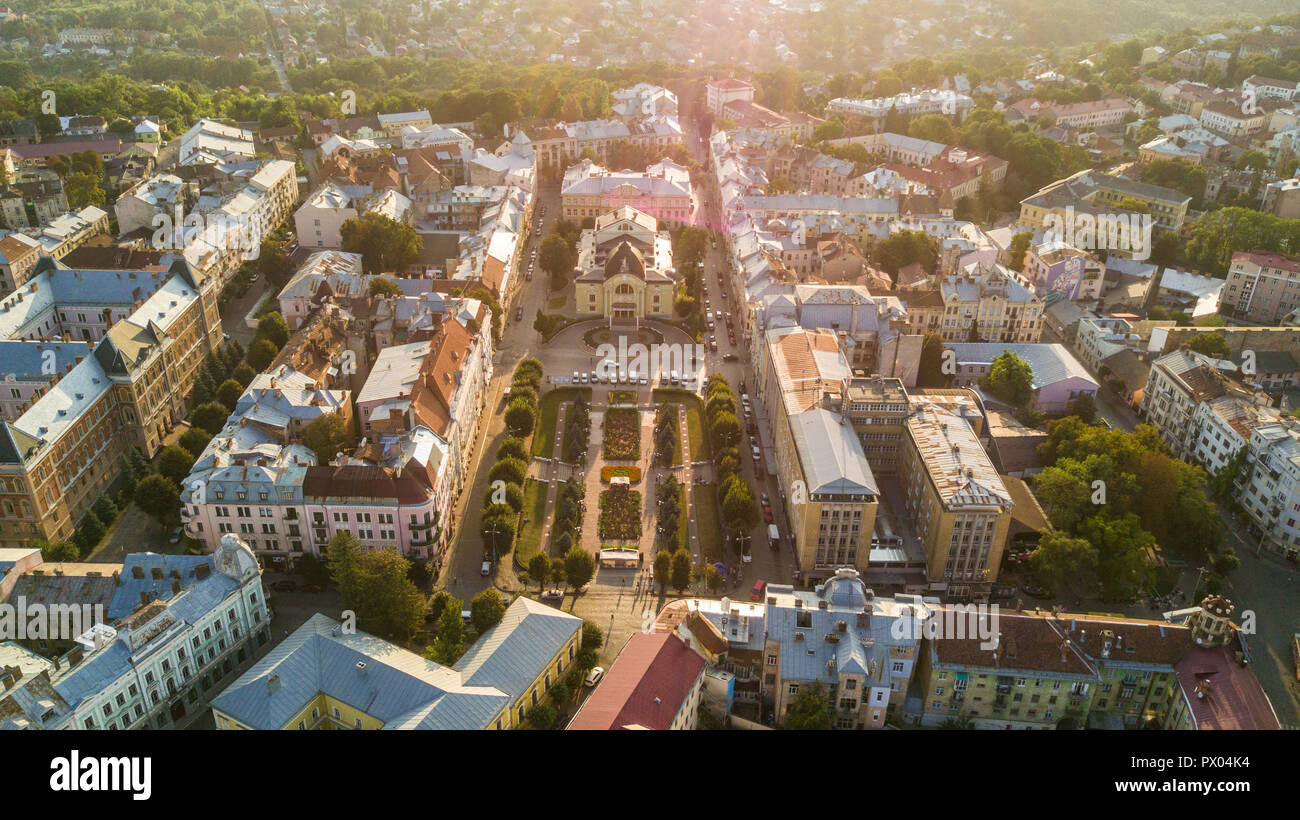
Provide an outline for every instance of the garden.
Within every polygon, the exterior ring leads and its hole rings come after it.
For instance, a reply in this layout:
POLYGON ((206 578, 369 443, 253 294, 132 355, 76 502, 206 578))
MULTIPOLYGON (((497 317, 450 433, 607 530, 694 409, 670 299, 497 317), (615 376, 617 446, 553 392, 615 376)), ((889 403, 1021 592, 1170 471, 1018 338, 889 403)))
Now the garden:
POLYGON ((641 468, 636 465, 617 466, 615 465, 606 465, 601 468, 601 481, 607 483, 616 477, 624 477, 628 479, 630 483, 637 483, 641 480, 642 474, 641 468))
POLYGON ((640 456, 641 425, 639 412, 634 409, 619 409, 609 409, 604 415, 603 457, 607 460, 637 460, 640 456))
POLYGON ((600 512, 598 524, 598 536, 603 540, 638 540, 641 535, 641 493, 625 485, 615 485, 600 494, 600 512))

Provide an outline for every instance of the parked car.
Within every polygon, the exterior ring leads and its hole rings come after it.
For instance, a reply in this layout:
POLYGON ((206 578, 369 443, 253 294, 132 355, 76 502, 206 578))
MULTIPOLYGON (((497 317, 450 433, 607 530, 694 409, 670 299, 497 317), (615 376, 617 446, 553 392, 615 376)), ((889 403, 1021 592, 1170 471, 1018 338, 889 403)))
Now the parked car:
POLYGON ((272 584, 272 590, 280 592, 292 592, 296 590, 297 586, 295 582, 291 580, 280 580, 272 584))
POLYGON ((552 588, 541 593, 540 598, 543 601, 558 601, 563 600, 564 594, 559 588, 552 588))
POLYGON ((322 588, 318 585, 314 584, 307 584, 301 587, 301 591, 305 593, 317 594, 321 592, 322 588))
POLYGON ((516 322, 522 320, 523 316, 523 307, 519 306, 516 311, 515 318, 516 322))
POLYGON ((181 527, 178 527, 169 534, 169 543, 173 544, 177 544, 182 540, 183 531, 181 527))
POLYGON ((579 384, 581 380, 580 375, 578 371, 574 371, 572 375, 572 384, 579 384))
POLYGON ((728 362, 733 362, 738 359, 737 355, 729 352, 723 355, 723 361, 728 362))
POLYGON ((481 566, 481 576, 489 576, 491 573, 491 561, 484 561, 481 566))
POLYGON ((594 687, 601 679, 605 671, 603 667, 597 666, 590 670, 584 680, 585 687, 594 687))

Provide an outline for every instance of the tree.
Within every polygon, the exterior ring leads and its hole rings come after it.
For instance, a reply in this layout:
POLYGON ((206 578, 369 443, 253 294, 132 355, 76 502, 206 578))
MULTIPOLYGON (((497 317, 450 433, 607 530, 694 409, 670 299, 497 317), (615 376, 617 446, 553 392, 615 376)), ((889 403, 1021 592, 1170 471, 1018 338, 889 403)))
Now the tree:
POLYGON ((256 376, 256 371, 246 362, 240 361, 233 370, 232 377, 246 388, 256 376))
POLYGON ((194 455, 184 448, 174 445, 169 445, 162 450, 159 456, 158 473, 170 479, 178 486, 183 485, 195 460, 194 455))
POLYGON ((723 518, 728 528, 750 529, 758 523, 759 511, 752 490, 747 482, 734 476, 726 485, 722 485, 723 494, 722 509, 723 518))
POLYGON ((224 426, 229 413, 225 406, 216 402, 207 402, 196 407, 191 414, 190 421, 191 425, 214 435, 220 432, 224 426))
POLYGON ((140 480, 135 487, 134 500, 141 510, 165 527, 179 516, 179 492, 177 484, 167 477, 159 474, 151 474, 140 480))
POLYGON ((394 281, 385 277, 372 277, 369 282, 368 288, 369 294, 372 298, 377 297, 402 297, 402 291, 394 281))
POLYGON ((520 436, 527 435, 533 428, 535 419, 534 404, 522 397, 511 401, 506 410, 505 419, 506 424, 513 435, 520 436))
POLYGON ((950 383, 953 374, 944 373, 944 355, 946 348, 942 336, 937 333, 925 333, 923 340, 917 379, 920 387, 947 387, 950 383))
POLYGON ((716 594, 723 584, 723 578, 716 566, 710 564, 705 567, 705 583, 710 592, 716 594))
POLYGON ((261 371, 266 369, 278 354, 279 350, 272 341, 266 338, 257 338, 250 346, 246 354, 246 361, 255 371, 261 371))
POLYGON ((103 537, 107 530, 107 525, 91 510, 86 512, 75 532, 73 538, 74 544, 79 547, 81 554, 85 555, 92 551, 103 537))
POLYGON ((530 729, 539 730, 551 729, 557 720, 558 714, 555 708, 548 704, 543 703, 532 707, 526 712, 525 721, 530 729))
POLYGON ((329 413, 314 419, 303 430, 301 436, 303 444, 315 453, 319 464, 327 464, 339 453, 349 454, 354 448, 354 440, 341 415, 334 413, 329 413))
POLYGON ((588 620, 584 620, 582 631, 582 635, 580 649, 587 651, 598 651, 604 643, 605 637, 601 628, 595 623, 588 620))
POLYGON ((51 544, 40 539, 32 540, 32 546, 37 547, 41 550, 43 560, 49 562, 75 562, 81 559, 81 549, 71 541, 63 541, 51 544))
POLYGON ((1085 422, 1090 424, 1094 422, 1096 418, 1096 404, 1092 394, 1086 393, 1080 393, 1077 397, 1068 403, 1068 412, 1073 415, 1077 416, 1085 422))
POLYGON ((909 124, 907 135, 916 138, 950 145, 956 143, 957 133, 956 128, 948 117, 941 114, 927 114, 917 118, 909 124))
POLYGON ((106 201, 106 193, 100 185, 100 179, 89 173, 72 173, 66 180, 64 184, 64 191, 69 207, 74 210, 79 210, 88 206, 103 207, 106 201))
POLYGON ((567 283, 567 276, 571 274, 576 264, 576 254, 573 247, 564 237, 557 233, 551 233, 541 243, 538 254, 538 263, 541 267, 551 278, 554 290, 554 283, 558 280, 567 283))
POLYGON ((1231 353, 1223 334, 1218 332, 1205 332, 1196 334, 1185 344, 1188 349, 1206 356, 1217 359, 1226 359, 1231 353))
POLYGON ((678 550, 672 555, 671 564, 671 584, 679 593, 685 591, 690 585, 692 578, 692 560, 691 553, 684 548, 678 550))
POLYGON ((343 596, 343 606, 355 611, 359 622, 366 624, 366 630, 382 637, 399 642, 405 641, 419 628, 427 614, 428 604, 425 597, 410 579, 410 561, 393 548, 367 550, 360 553, 357 560, 355 581, 348 595, 343 596))
POLYGON ((442 609, 439 615, 433 645, 426 648, 426 657, 446 666, 454 664, 460 657, 463 651, 465 625, 462 617, 463 605, 462 601, 449 595, 442 601, 442 609))
POLYGON ((495 556, 509 553, 512 548, 516 534, 516 524, 517 516, 505 505, 499 505, 507 508, 505 513, 484 514, 480 523, 480 531, 485 549, 495 556))
POLYGON ((665 591, 667 586, 671 583, 672 577, 672 553, 668 550, 660 550, 655 554, 652 565, 653 575, 654 581, 659 584, 661 594, 665 591))
POLYGON ((197 427, 192 427, 180 437, 178 444, 196 458, 201 454, 211 440, 213 436, 204 429, 197 427))
POLYGON ((256 338, 266 339, 272 342, 278 350, 283 348, 289 339, 291 334, 286 322, 279 311, 272 311, 260 319, 256 333, 256 338))
POLYGON ((1012 351, 1005 351, 994 359, 988 373, 980 379, 979 384, 982 390, 1015 407, 1026 407, 1033 396, 1033 372, 1031 366, 1012 351))
POLYGON ((573 546, 566 554, 564 560, 565 577, 568 585, 576 590, 588 584, 594 576, 596 567, 594 555, 580 546, 573 546))
POLYGON ((222 382, 218 388, 216 394, 216 400, 221 404, 226 407, 227 411, 233 413, 238 402, 245 388, 236 380, 232 378, 222 382))
POLYGON ((784 725, 785 729, 808 731, 826 731, 833 728, 831 706, 825 689, 821 683, 802 684, 794 699, 787 708, 784 725))
POLYGON ((488 476, 489 482, 494 482, 500 480, 508 483, 523 484, 527 475, 527 463, 521 459, 505 458, 496 462, 489 471, 488 476))
POLYGON ((538 553, 531 558, 528 565, 528 570, 530 578, 538 582, 539 586, 539 592, 543 589, 551 574, 551 562, 549 557, 543 553, 538 553))
POLYGON ((499 594, 495 589, 489 588, 478 593, 471 601, 471 622, 477 632, 481 635, 500 622, 504 615, 506 607, 499 594))
POLYGON ((530 456, 522 438, 516 437, 507 437, 498 448, 496 455, 498 460, 510 458, 517 459, 526 462, 529 460, 530 456))
POLYGON ((895 277, 900 269, 914 263, 919 263, 928 274, 935 274, 939 256, 935 240, 923 231, 914 231, 904 230, 893 233, 889 237, 874 244, 871 251, 871 263, 895 277))
POLYGON ((1021 232, 1013 235, 1008 251, 1008 268, 1017 271, 1023 271, 1027 251, 1032 241, 1033 236, 1032 232, 1021 232))
POLYGON ((1046 585, 1056 594, 1068 591, 1073 594, 1080 595, 1090 594, 1095 584, 1098 565, 1098 552, 1086 539, 1069 536, 1060 530, 1044 533, 1035 549, 1030 556, 1030 565, 1037 580, 1046 585))
POLYGON ((364 271, 369 274, 385 272, 402 272, 417 261, 423 249, 423 241, 412 227, 373 211, 344 222, 340 228, 340 234, 344 251, 361 254, 364 271))
POLYGON ((710 431, 711 439, 715 447, 723 448, 739 441, 742 434, 742 428, 740 422, 733 413, 719 412, 710 423, 710 431))

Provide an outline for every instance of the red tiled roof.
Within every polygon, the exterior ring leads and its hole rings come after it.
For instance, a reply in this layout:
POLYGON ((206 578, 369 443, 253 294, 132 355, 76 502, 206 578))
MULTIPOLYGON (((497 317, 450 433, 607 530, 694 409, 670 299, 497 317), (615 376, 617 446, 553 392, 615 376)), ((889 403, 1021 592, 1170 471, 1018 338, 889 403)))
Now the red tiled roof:
POLYGON ((639 634, 632 636, 597 689, 592 693, 568 727, 572 730, 610 730, 635 726, 659 730, 667 730, 690 694, 705 665, 705 661, 674 634, 663 633, 639 634))

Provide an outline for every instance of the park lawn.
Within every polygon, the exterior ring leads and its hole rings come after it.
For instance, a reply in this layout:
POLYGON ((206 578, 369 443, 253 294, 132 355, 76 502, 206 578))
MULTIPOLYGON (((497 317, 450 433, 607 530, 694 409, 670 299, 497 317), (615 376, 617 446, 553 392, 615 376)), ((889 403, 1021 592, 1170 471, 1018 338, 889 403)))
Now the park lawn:
POLYGON ((688 510, 688 514, 696 518, 701 553, 707 563, 713 563, 721 560, 721 534, 718 513, 716 486, 712 484, 695 486, 692 496, 694 503, 688 510))
POLYGON ((544 458, 554 457, 554 447, 559 407, 562 403, 575 401, 580 395, 590 404, 591 387, 562 387, 553 389, 543 394, 539 401, 538 419, 532 442, 532 455, 544 458))
POLYGON ((524 501, 523 512, 528 518, 527 523, 521 523, 516 545, 516 564, 526 567, 533 556, 541 550, 542 533, 544 528, 547 493, 549 484, 530 479, 524 491, 524 501))

